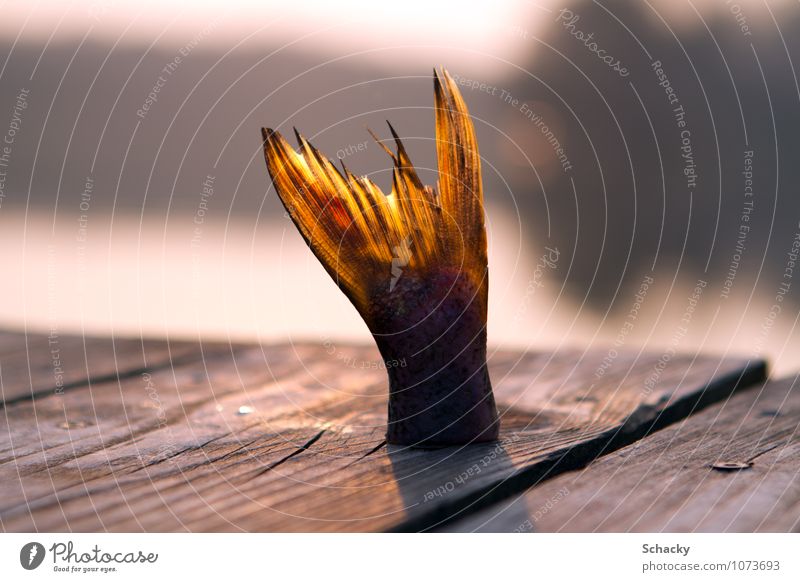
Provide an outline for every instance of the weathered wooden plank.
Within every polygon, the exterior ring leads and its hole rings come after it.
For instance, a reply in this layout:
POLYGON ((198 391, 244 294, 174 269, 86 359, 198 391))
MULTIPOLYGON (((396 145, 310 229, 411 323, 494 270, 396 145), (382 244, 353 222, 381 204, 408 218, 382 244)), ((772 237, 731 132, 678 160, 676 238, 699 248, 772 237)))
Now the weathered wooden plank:
POLYGON ((573 468, 688 414, 764 376, 764 363, 725 358, 675 356, 649 389, 659 354, 620 356, 603 376, 595 377, 606 353, 565 351, 554 354, 496 352, 490 358, 490 368, 502 417, 502 439, 497 443, 428 451, 385 447, 386 379, 374 347, 282 345, 243 347, 196 362, 187 361, 144 375, 129 376, 101 385, 77 387, 59 397, 49 396, 10 405, 0 432, 0 520, 5 530, 92 531, 200 531, 385 530, 426 529, 463 511, 485 506, 545 477, 573 468))
MULTIPOLYGON (((0 407, 21 400, 54 394, 85 384, 90 380, 100 382, 165 366, 188 359, 196 361, 201 355, 198 342, 153 340, 140 338, 84 337, 54 334, 49 336, 0 332, 0 407)), ((225 350, 224 344, 208 343, 205 350, 225 350)))
MULTIPOLYGON (((116 382, 77 387, 58 397, 42 397, 31 403, 19 403, 8 407, 7 430, 0 430, 0 482, 3 488, 1 519, 7 507, 24 507, 46 495, 86 495, 84 485, 90 480, 140 470, 147 464, 174 466, 164 461, 186 449, 187 464, 193 451, 200 455, 199 464, 212 471, 205 453, 213 451, 217 440, 222 439, 219 452, 224 455, 231 444, 250 436, 247 431, 271 421, 276 428, 256 429, 259 435, 280 435, 279 446, 294 451, 291 434, 311 425, 313 421, 291 419, 291 414, 306 401, 338 397, 334 390, 314 390, 320 383, 314 378, 325 376, 338 361, 327 358, 315 363, 302 346, 269 348, 268 360, 258 347, 204 355, 195 361, 123 378, 116 382), (264 414, 238 414, 241 406, 263 407, 264 414)), ((355 386, 370 375, 353 369, 351 385, 355 386)), ((340 379, 348 380, 347 374, 338 374, 340 379)), ((382 377, 373 370, 373 379, 382 377)))
POLYGON ((762 387, 742 392, 666 429, 595 461, 583 470, 567 473, 443 528, 452 531, 590 531, 745 532, 766 531, 781 532, 800 531, 800 380, 791 378, 767 383, 762 387), (746 468, 725 470, 726 465, 746 468))

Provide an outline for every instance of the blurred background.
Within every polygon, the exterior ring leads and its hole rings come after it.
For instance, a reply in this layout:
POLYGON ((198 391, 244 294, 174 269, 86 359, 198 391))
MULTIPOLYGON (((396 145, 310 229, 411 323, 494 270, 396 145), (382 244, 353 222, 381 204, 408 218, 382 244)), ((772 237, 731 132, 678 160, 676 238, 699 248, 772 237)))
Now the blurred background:
POLYGON ((271 341, 370 341, 366 327, 305 246, 283 210, 267 176, 261 151, 260 126, 271 126, 289 136, 296 125, 318 148, 389 190, 391 163, 365 130, 388 136, 385 120, 392 120, 426 183, 436 184, 432 68, 444 65, 457 80, 474 119, 482 156, 490 245, 490 345, 554 349, 568 345, 613 350, 698 351, 770 357, 778 373, 799 368, 797 251, 800 246, 800 91, 794 63, 800 63, 800 9, 796 2, 704 0, 587 1, 405 2, 215 2, 13 1, 3 3, 0 36, 0 268, 3 279, 0 327, 38 331, 271 341))

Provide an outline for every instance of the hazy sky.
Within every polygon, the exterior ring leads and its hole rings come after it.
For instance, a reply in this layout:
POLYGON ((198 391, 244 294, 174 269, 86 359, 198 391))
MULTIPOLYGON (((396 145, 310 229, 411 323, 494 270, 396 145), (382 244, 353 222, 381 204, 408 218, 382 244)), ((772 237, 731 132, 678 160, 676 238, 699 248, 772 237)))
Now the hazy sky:
MULTIPOLYGON (((315 53, 376 51, 375 58, 380 58, 380 49, 391 46, 444 47, 453 49, 457 58, 466 59, 464 48, 517 62, 518 52, 526 48, 507 33, 510 28, 523 22, 526 28, 551 16, 553 0, 497 0, 490 2, 476 2, 465 9, 466 3, 457 1, 405 0, 401 2, 380 2, 365 0, 312 0, 301 2, 274 1, 220 0, 201 2, 184 0, 131 2, 94 0, 79 0, 72 2, 46 0, 41 2, 15 1, 3 3, 0 36, 45 42, 64 37, 84 37, 126 43, 149 44, 154 41, 165 44, 183 44, 208 27, 214 30, 207 40, 230 46, 255 40, 273 47, 285 47, 315 53)), ((410 50, 405 65, 418 61, 428 67, 430 50, 410 50)), ((458 65, 458 61, 450 61, 452 66, 458 65)), ((486 75, 491 76, 492 71, 487 68, 486 75)))

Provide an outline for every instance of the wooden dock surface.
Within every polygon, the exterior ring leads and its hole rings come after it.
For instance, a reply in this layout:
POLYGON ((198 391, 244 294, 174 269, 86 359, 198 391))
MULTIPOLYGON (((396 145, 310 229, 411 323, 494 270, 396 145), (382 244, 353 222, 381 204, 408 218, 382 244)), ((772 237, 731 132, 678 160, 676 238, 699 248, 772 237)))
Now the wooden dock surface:
POLYGON ((800 403, 791 381, 764 383, 767 368, 763 361, 695 354, 674 356, 662 367, 663 353, 621 353, 608 368, 605 350, 561 350, 555 353, 497 351, 490 354, 489 367, 502 420, 500 441, 493 443, 426 451, 385 446, 387 380, 376 349, 370 346, 294 344, 260 345, 0 333, 0 392, 3 404, 0 433, 0 521, 3 531, 412 531, 443 530, 557 531, 662 530, 797 529, 800 498, 797 425, 800 403), (710 469, 708 464, 725 461, 754 463, 741 472, 710 469))
POLYGON ((518 495, 514 495, 443 529, 451 531, 632 532, 800 532, 800 377, 779 381, 772 381, 737 393, 675 424, 597 460, 582 470, 566 473, 518 495))

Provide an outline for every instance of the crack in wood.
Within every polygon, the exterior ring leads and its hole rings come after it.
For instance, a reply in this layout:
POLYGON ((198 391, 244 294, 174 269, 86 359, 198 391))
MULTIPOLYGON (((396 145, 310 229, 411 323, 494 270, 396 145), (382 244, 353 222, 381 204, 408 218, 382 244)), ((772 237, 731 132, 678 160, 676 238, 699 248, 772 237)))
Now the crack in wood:
MULTIPOLYGON (((780 442, 761 451, 746 460, 745 463, 751 464, 757 459, 773 450, 786 445, 786 442, 780 442)), ((788 438, 787 441, 788 443, 788 438)))
POLYGON ((366 458, 375 453, 387 445, 387 441, 384 439, 377 445, 361 456, 359 457, 349 464, 345 466, 345 470, 356 463, 366 458))
POLYGON ((326 429, 322 429, 295 451, 273 463, 267 467, 257 472, 253 477, 254 478, 258 477, 274 469, 278 466, 284 463, 290 459, 306 451, 326 433, 326 429))

